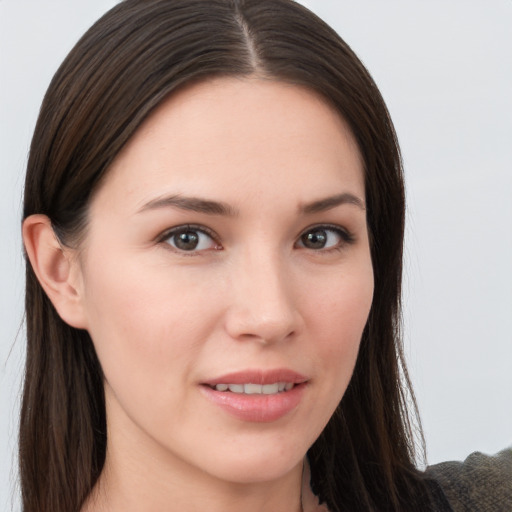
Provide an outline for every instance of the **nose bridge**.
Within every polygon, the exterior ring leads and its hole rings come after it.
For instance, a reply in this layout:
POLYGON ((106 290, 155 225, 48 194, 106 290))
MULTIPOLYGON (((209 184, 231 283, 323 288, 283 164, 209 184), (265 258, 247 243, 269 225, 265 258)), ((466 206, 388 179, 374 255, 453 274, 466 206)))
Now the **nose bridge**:
POLYGON ((236 338, 253 338, 265 343, 272 343, 286 338, 298 330, 299 318, 291 291, 290 274, 289 269, 279 252, 274 249, 260 247, 258 250, 247 250, 239 257, 234 274, 232 284, 232 301, 228 315, 227 326, 230 335, 236 338))

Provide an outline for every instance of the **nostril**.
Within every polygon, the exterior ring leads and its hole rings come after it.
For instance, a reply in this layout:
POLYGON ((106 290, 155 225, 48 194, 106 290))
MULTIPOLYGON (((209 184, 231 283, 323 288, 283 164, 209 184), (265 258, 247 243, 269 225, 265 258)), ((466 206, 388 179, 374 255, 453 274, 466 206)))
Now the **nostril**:
POLYGON ((293 338, 295 334, 295 330, 289 330, 280 326, 275 324, 271 325, 267 324, 260 324, 258 325, 253 325, 251 328, 241 329, 237 331, 231 328, 230 333, 232 337, 242 341, 254 341, 263 344, 271 344, 287 340, 293 338))
POLYGON ((288 288, 289 283, 284 282, 283 273, 278 273, 276 269, 263 272, 261 263, 258 270, 243 274, 235 281, 232 289, 231 304, 225 314, 225 323, 227 332, 231 337, 239 340, 252 341, 269 344, 289 339, 295 336, 300 329, 301 321, 301 315, 297 308, 291 292, 288 288))

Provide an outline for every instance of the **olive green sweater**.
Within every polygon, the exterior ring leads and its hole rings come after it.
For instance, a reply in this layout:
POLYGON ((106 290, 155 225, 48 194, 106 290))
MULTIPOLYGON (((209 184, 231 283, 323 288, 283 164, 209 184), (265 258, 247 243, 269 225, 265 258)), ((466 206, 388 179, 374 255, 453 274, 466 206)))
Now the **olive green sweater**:
POLYGON ((477 452, 472 454, 462 462, 444 462, 428 467, 425 474, 439 484, 451 507, 454 512, 512 512, 512 447, 502 451, 496 455, 490 456, 477 452))

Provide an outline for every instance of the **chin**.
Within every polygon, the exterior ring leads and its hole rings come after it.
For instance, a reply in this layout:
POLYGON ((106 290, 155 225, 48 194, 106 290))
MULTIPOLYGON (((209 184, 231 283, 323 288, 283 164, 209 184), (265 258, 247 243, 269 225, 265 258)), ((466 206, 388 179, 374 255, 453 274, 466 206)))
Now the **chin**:
POLYGON ((203 460, 203 466, 207 472, 222 480, 234 483, 245 484, 278 480, 284 477, 302 464, 306 451, 297 451, 297 448, 286 450, 281 448, 266 449, 257 447, 253 450, 230 450, 214 457, 210 465, 207 460, 203 460))
POLYGON ((291 472, 298 467, 302 468, 303 455, 298 460, 294 460, 293 463, 286 461, 280 461, 276 462, 272 456, 264 461, 252 462, 248 459, 243 463, 230 465, 229 467, 217 468, 215 476, 222 480, 236 484, 250 484, 267 482, 272 481, 276 481, 287 476, 291 472))

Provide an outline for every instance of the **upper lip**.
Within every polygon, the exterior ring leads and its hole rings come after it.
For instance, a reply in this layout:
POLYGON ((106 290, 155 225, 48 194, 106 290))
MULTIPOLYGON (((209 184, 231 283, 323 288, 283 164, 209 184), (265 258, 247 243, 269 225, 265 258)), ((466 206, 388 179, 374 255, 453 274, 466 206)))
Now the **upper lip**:
POLYGON ((202 383, 210 386, 214 386, 218 384, 244 384, 249 383, 265 385, 280 382, 299 384, 308 381, 307 377, 293 370, 284 368, 279 368, 270 370, 258 369, 251 369, 229 373, 208 380, 202 383))

